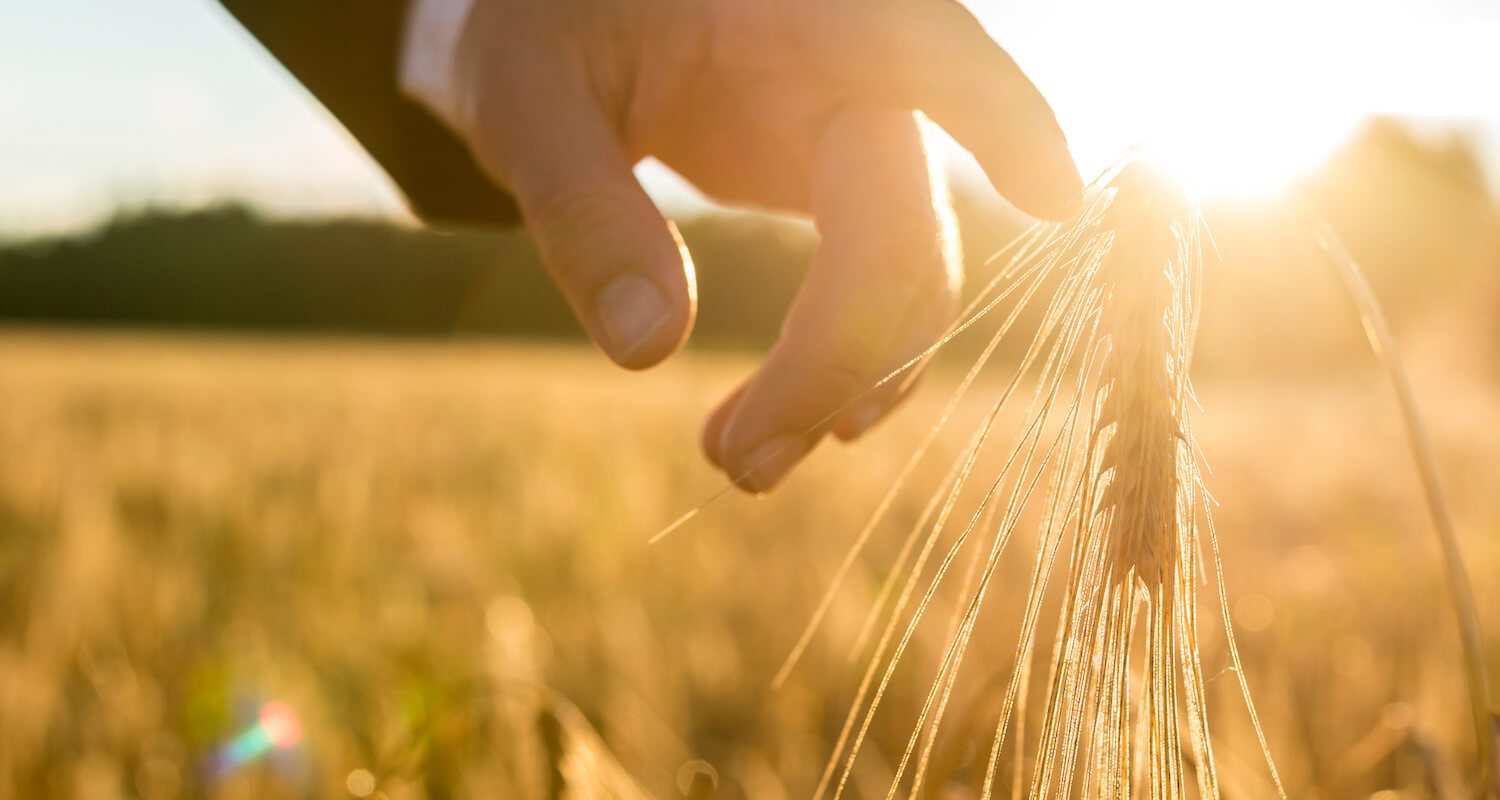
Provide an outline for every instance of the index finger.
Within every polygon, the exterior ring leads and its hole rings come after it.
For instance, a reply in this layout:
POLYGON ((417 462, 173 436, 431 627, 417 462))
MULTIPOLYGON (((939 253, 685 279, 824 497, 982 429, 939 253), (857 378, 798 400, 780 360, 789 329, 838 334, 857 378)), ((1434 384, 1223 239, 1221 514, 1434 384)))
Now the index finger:
POLYGON ((968 10, 954 0, 830 0, 795 4, 803 24, 798 26, 805 52, 818 61, 820 68, 861 96, 905 108, 921 109, 974 155, 997 190, 1023 211, 1047 219, 1064 219, 1075 211, 1081 196, 1082 182, 1052 108, 1010 55, 993 40, 968 10))

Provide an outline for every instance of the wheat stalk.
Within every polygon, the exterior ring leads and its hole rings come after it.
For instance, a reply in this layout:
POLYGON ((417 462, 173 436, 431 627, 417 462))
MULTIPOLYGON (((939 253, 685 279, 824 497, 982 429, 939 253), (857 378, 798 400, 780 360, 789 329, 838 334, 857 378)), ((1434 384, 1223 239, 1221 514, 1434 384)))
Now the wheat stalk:
POLYGON ((1360 315, 1371 349, 1385 368, 1393 390, 1439 546, 1451 606, 1458 628, 1477 751, 1478 776, 1472 792, 1476 798, 1500 797, 1500 777, 1493 762, 1500 747, 1500 734, 1489 710, 1490 697, 1479 621, 1464 560, 1443 492, 1432 447, 1417 408, 1415 396, 1395 344, 1395 340, 1378 301, 1359 266, 1330 225, 1308 205, 1308 216, 1313 220, 1317 240, 1345 286, 1360 315))
MULTIPOLYGON (((993 736, 982 787, 986 799, 994 791, 1008 733, 1022 736, 1026 676, 1032 675, 1043 598, 1063 553, 1067 551, 1063 607, 1047 673, 1046 694, 1029 781, 1021 781, 1022 758, 1013 759, 1011 792, 1031 797, 1130 796, 1138 789, 1154 798, 1185 796, 1192 780, 1200 797, 1219 797, 1198 654, 1195 567, 1206 500, 1187 413, 1193 401, 1187 370, 1192 354, 1201 261, 1197 208, 1147 163, 1132 159, 1091 187, 1086 206, 1069 226, 1040 229, 999 274, 1012 280, 987 287, 961 329, 1008 297, 1019 298, 959 391, 967 389, 1021 309, 1040 296, 1047 298, 1041 323, 1019 365, 937 491, 931 526, 914 532, 902 554, 921 539, 817 792, 842 795, 884 694, 926 610, 963 552, 970 555, 958 613, 948 622, 946 646, 887 794, 894 798, 909 777, 911 796, 919 795, 988 589, 1026 509, 1042 502, 1042 521, 1012 674, 993 736), (1021 432, 971 508, 962 509, 1000 413, 1017 394, 1025 375, 1036 380, 1021 432), (1049 298, 1037 288, 1049 279, 1058 281, 1049 298)), ((1241 686, 1258 736, 1260 727, 1240 673, 1241 686)), ((1212 560, 1224 606, 1215 542, 1212 560)), ((1280 782, 1267 751, 1266 760, 1279 791, 1280 782)), ((1233 662, 1239 662, 1225 615, 1233 662)))
POLYGON ((1132 770, 1144 770, 1151 797, 1181 796, 1179 685, 1186 694, 1202 796, 1216 796, 1217 784, 1203 718, 1202 681, 1189 622, 1194 587, 1183 571, 1185 555, 1195 549, 1194 492, 1197 476, 1185 413, 1190 391, 1185 369, 1191 356, 1192 298, 1187 290, 1192 259, 1177 220, 1188 219, 1187 206, 1140 163, 1126 167, 1114 181, 1115 198, 1102 224, 1115 238, 1096 278, 1103 298, 1099 308, 1101 358, 1095 389, 1096 403, 1077 518, 1082 569, 1076 572, 1068 600, 1074 612, 1064 619, 1060 669, 1049 694, 1041 766, 1032 783, 1033 795, 1046 797, 1055 777, 1064 797, 1070 782, 1062 768, 1072 762, 1092 709, 1093 768, 1085 771, 1085 794, 1094 782, 1099 796, 1129 797, 1132 770), (1130 725, 1132 648, 1140 615, 1146 615, 1142 744, 1130 725))
MULTIPOLYGON (((1210 564, 1229 660, 1275 791, 1286 795, 1251 697, 1230 621, 1224 572, 1188 411, 1196 404, 1189 378, 1202 268, 1201 219, 1195 204, 1148 162, 1129 157, 1090 187, 1084 208, 1067 226, 1036 226, 1006 249, 1014 254, 940 341, 880 382, 891 380, 1009 300, 1003 321, 858 537, 776 681, 781 683, 804 651, 841 581, 938 435, 1025 308, 1042 300, 1042 320, 1017 368, 911 529, 854 652, 862 651, 887 597, 895 596, 815 796, 842 796, 876 713, 922 618, 963 553, 969 556, 941 657, 886 796, 893 799, 909 779, 909 796, 919 796, 988 588, 1027 508, 1042 502, 1040 527, 1012 670, 993 734, 981 787, 984 800, 996 791, 1004 753, 1011 752, 1011 796, 1130 798, 1220 797, 1198 642, 1198 584, 1210 564), (1060 560, 1066 562, 1061 611, 1045 675, 1045 701, 1031 754, 1020 752, 1043 601, 1060 560), (964 507, 1001 412, 1017 397, 1026 375, 1035 382, 1020 434, 971 507, 964 507)), ((1359 305, 1373 344, 1392 375, 1437 531, 1463 642, 1479 747, 1480 795, 1493 778, 1484 676, 1472 598, 1425 437, 1380 310, 1353 261, 1323 222, 1317 232, 1359 305)))

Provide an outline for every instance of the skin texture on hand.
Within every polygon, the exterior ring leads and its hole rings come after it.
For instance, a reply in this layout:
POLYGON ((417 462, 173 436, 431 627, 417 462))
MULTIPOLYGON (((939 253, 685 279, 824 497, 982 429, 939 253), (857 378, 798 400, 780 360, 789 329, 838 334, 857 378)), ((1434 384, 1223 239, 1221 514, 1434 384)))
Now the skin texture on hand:
POLYGON ((702 432, 708 459, 749 490, 764 491, 775 485, 828 431, 848 440, 870 428, 910 390, 910 379, 895 380, 843 407, 938 338, 954 317, 961 274, 946 191, 923 142, 918 113, 928 115, 974 154, 997 189, 1023 211, 1054 220, 1074 211, 1081 183, 1051 110, 1023 73, 960 4, 947 0, 476 0, 453 64, 461 131, 489 177, 514 194, 548 268, 590 336, 618 364, 634 370, 654 365, 681 347, 697 313, 694 266, 675 229, 654 206, 631 173, 636 161, 653 155, 721 202, 811 215, 821 237, 809 272, 786 317, 781 335, 761 366, 711 414, 702 432))

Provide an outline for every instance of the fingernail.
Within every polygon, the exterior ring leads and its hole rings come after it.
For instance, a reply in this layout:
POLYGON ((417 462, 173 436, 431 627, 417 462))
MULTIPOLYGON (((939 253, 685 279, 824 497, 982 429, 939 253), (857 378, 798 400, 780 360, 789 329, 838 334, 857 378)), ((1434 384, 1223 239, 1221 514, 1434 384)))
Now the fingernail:
POLYGON ((595 297, 596 312, 604 333, 610 353, 617 358, 624 357, 649 340, 670 316, 670 307, 664 295, 654 282, 638 274, 624 274, 612 280, 595 297))
POLYGON ((884 416, 886 409, 883 403, 875 401, 870 401, 850 410, 845 418, 845 423, 839 431, 842 439, 856 439, 872 427, 884 416))
POLYGON ((756 492, 768 491, 781 481, 785 476, 808 452, 808 444, 802 437, 776 436, 757 447, 739 461, 739 474, 734 476, 740 485, 756 492))

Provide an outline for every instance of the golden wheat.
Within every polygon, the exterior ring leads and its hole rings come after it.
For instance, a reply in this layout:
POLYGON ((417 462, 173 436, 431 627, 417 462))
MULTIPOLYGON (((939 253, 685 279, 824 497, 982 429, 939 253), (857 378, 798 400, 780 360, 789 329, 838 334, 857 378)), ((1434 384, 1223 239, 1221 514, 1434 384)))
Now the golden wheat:
POLYGON ((1184 796, 1186 783, 1182 753, 1191 752, 1200 797, 1217 797, 1219 790, 1207 729, 1202 672, 1198 657, 1192 555, 1197 549, 1198 473, 1187 412, 1191 391, 1188 379, 1199 267, 1193 210, 1183 197, 1148 166, 1135 161, 1113 179, 1114 198, 1101 223, 1111 242, 1095 279, 1099 295, 1094 402, 1075 507, 1067 510, 1077 526, 1072 570, 1032 790, 1034 797, 1067 796, 1081 743, 1088 739, 1082 774, 1084 796, 1129 797, 1135 784, 1152 798, 1184 796), (1140 675, 1141 694, 1132 694, 1132 673, 1140 675), (1180 742, 1185 712, 1188 743, 1180 742))
MULTIPOLYGON (((1041 322, 1020 363, 938 488, 932 505, 909 534, 883 598, 899 573, 904 579, 816 794, 843 795, 874 717, 926 611, 964 552, 970 561, 959 588, 960 606, 946 628, 942 655, 886 794, 894 798, 907 783, 914 797, 931 777, 939 735, 991 581, 1027 510, 1040 502, 1040 528, 1013 667, 992 736, 981 784, 983 797, 992 796, 1007 752, 1012 795, 1035 797, 1169 797, 1221 795, 1208 730, 1203 674, 1198 653, 1196 584, 1200 531, 1208 510, 1187 412, 1193 401, 1187 370, 1191 360, 1202 259, 1197 208, 1146 161, 1128 161, 1091 188, 1087 206, 1069 225, 1034 228, 956 331, 1013 297, 1003 324, 948 404, 950 410, 969 389, 999 340, 1028 305, 1045 296, 1041 322), (1065 540, 1071 540, 1057 634, 1054 639, 1034 752, 1022 752, 1040 613, 1065 540), (999 417, 1028 376, 1035 384, 1018 437, 967 512, 958 512, 999 417)), ((860 551, 887 504, 883 504, 850 553, 860 551)), ((1258 737, 1261 731, 1242 679, 1241 688, 1258 737)), ((1280 793, 1280 781, 1260 735, 1272 779, 1280 793)), ((926 454, 928 438, 901 475, 926 454)), ((929 438, 950 420, 946 409, 929 438)), ((1232 659, 1239 662, 1224 615, 1232 659)), ((787 668, 806 644, 805 632, 787 668)))

